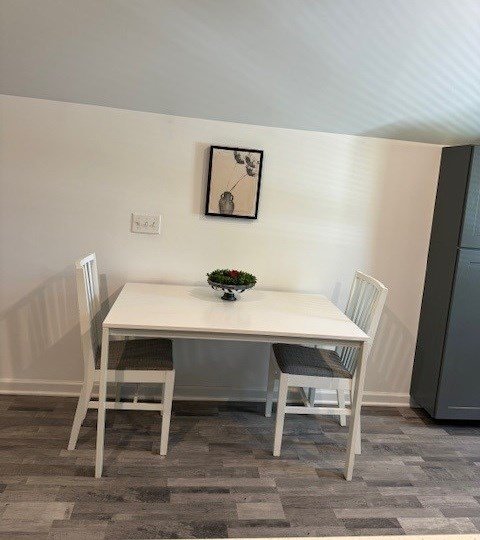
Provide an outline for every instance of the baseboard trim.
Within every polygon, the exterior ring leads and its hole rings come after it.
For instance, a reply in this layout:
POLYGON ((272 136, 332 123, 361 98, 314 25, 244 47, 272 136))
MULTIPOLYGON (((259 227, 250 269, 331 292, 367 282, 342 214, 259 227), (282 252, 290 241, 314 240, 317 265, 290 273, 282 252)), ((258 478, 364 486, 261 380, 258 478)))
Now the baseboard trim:
MULTIPOLYGON (((13 394, 78 397, 81 386, 81 381, 58 380, 16 379, 0 378, 0 394, 13 394)), ((265 397, 265 389, 261 388, 250 389, 246 388, 223 387, 219 386, 213 387, 185 386, 178 385, 175 390, 175 400, 229 401, 263 401, 265 397)), ((369 406, 409 407, 410 403, 410 395, 401 393, 375 392, 365 391, 363 404, 369 406)), ((316 404, 336 404, 336 391, 317 391, 316 404)))
POLYGON ((82 385, 81 381, 57 380, 21 379, 16 379, 0 378, 0 394, 50 395, 55 396, 67 396, 78 397, 82 385))

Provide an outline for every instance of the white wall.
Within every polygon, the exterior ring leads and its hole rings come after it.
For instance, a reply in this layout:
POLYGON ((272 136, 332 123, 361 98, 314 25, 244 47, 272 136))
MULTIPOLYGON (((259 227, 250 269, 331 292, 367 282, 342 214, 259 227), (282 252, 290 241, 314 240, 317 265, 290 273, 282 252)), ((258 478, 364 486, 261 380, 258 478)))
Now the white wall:
MULTIPOLYGON (((434 145, 236 124, 7 96, 2 97, 2 140, 0 223, 1 290, 0 323, 0 390, 77 391, 82 372, 72 261, 93 250, 97 254, 105 295, 114 296, 125 281, 203 283, 207 270, 230 265, 256 273, 261 288, 323 292, 343 308, 355 268, 374 274, 391 289, 367 375, 367 401, 405 401, 408 392, 441 148, 434 145), (230 220, 203 216, 207 148, 212 144, 260 148, 265 151, 258 221, 230 220), (134 235, 129 232, 130 212, 160 212, 163 217, 161 236, 134 235)), ((266 378, 266 345, 195 342, 176 343, 178 395, 253 397, 260 395, 266 378)))

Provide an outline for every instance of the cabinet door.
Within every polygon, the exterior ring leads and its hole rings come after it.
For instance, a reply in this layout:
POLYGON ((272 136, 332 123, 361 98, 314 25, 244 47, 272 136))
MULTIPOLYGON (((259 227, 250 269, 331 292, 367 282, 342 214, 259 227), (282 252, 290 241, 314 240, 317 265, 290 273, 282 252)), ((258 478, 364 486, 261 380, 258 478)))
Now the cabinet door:
POLYGON ((459 253, 454 289, 450 313, 438 394, 437 399, 436 417, 447 419, 480 419, 480 250, 461 249, 459 253))
POLYGON ((480 249, 480 145, 473 148, 473 154, 470 169, 470 173, 464 212, 464 217, 460 244, 463 249, 463 247, 480 249))

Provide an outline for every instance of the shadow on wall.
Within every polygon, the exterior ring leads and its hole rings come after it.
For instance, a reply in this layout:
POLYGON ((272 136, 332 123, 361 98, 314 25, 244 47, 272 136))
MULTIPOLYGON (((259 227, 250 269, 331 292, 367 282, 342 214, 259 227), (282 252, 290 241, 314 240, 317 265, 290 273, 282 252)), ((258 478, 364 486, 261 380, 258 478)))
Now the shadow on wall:
MULTIPOLYGON (((378 178, 373 211, 374 220, 372 224, 373 235, 368 270, 389 288, 387 299, 370 357, 367 372, 366 387, 368 391, 408 394, 416 340, 416 331, 422 295, 429 236, 435 191, 435 187, 431 180, 431 160, 426 159, 425 180, 421 177, 410 178, 408 161, 419 158, 404 145, 377 147, 378 178), (431 199, 431 207, 424 204, 431 199)), ((400 129, 401 126, 391 125, 384 129, 400 129)), ((399 136, 401 132, 395 131, 399 136)))
POLYGON ((192 197, 192 213, 204 217, 207 186, 210 149, 210 144, 206 143, 195 143, 195 162, 194 169, 195 177, 199 180, 194 183, 194 187, 192 197))
POLYGON ((375 378, 376 388, 367 388, 372 391, 382 391, 389 388, 403 388, 405 380, 410 381, 411 371, 411 361, 413 357, 415 346, 415 338, 389 308, 385 307, 383 312, 369 359, 367 369, 367 381, 375 378))
MULTIPOLYGON (((51 277, 0 315, 0 332, 2 348, 1 378, 21 380, 58 380, 58 374, 66 371, 71 373, 68 378, 79 381, 83 380, 83 359, 81 351, 74 268, 70 266, 51 277), (72 366, 76 366, 71 372, 72 366)), ((100 287, 103 317, 109 310, 105 275, 100 275, 100 287)))
POLYGON ((176 339, 174 343, 174 357, 176 373, 176 388, 175 392, 177 397, 202 398, 206 397, 234 399, 263 399, 267 378, 269 350, 269 344, 249 342, 240 342, 209 340, 188 340, 176 339))

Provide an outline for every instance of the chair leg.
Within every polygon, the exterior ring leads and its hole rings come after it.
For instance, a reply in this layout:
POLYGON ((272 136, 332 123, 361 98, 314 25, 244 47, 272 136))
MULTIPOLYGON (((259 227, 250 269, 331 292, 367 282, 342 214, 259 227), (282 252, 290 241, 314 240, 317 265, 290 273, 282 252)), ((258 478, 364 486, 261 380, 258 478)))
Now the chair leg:
POLYGON ((269 367, 267 389, 266 395, 265 414, 266 417, 271 417, 272 411, 273 400, 275 385, 277 370, 276 366, 276 362, 273 356, 273 351, 271 351, 270 356, 269 363, 269 367))
POLYGON ((101 360, 99 374, 99 390, 97 416, 97 433, 96 440, 95 463, 95 478, 101 478, 103 470, 104 446, 106 414, 107 388, 107 379, 109 348, 109 329, 104 327, 102 331, 101 360))
POLYGON ((165 396, 165 384, 161 384, 160 387, 159 399, 161 406, 160 410, 159 411, 160 415, 163 416, 163 407, 165 396))
MULTIPOLYGON (((345 408, 345 402, 346 404, 345 396, 345 392, 342 390, 337 390, 337 399, 339 408, 345 408)), ((340 415, 339 416, 339 420, 340 426, 346 426, 346 415, 342 414, 340 415)))
MULTIPOLYGON (((358 422, 358 426, 356 431, 354 435, 354 440, 355 452, 356 456, 361 454, 361 415, 359 415, 358 422)), ((352 389, 350 394, 351 396, 351 401, 350 401, 353 405, 354 397, 354 389, 353 391, 354 386, 352 384, 352 389)), ((352 417, 350 417, 350 422, 352 419, 352 417)))
POLYGON ((281 373, 280 376, 279 392, 277 405, 276 420, 275 429, 274 444, 273 455, 276 457, 280 456, 281 447, 283 432, 286 403, 287 401, 288 385, 288 381, 286 376, 281 373))
POLYGON ((173 397, 174 385, 175 371, 173 370, 167 373, 166 378, 165 386, 163 394, 163 404, 162 423, 161 430, 160 453, 163 456, 167 454, 170 424, 171 412, 173 397))
POLYGON ((88 378, 83 384, 78 401, 68 445, 68 450, 74 450, 76 446, 81 426, 86 415, 93 387, 93 378, 88 378))
POLYGON ((361 417, 359 417, 358 422, 358 427, 355 434, 355 454, 360 456, 361 452, 361 417))

